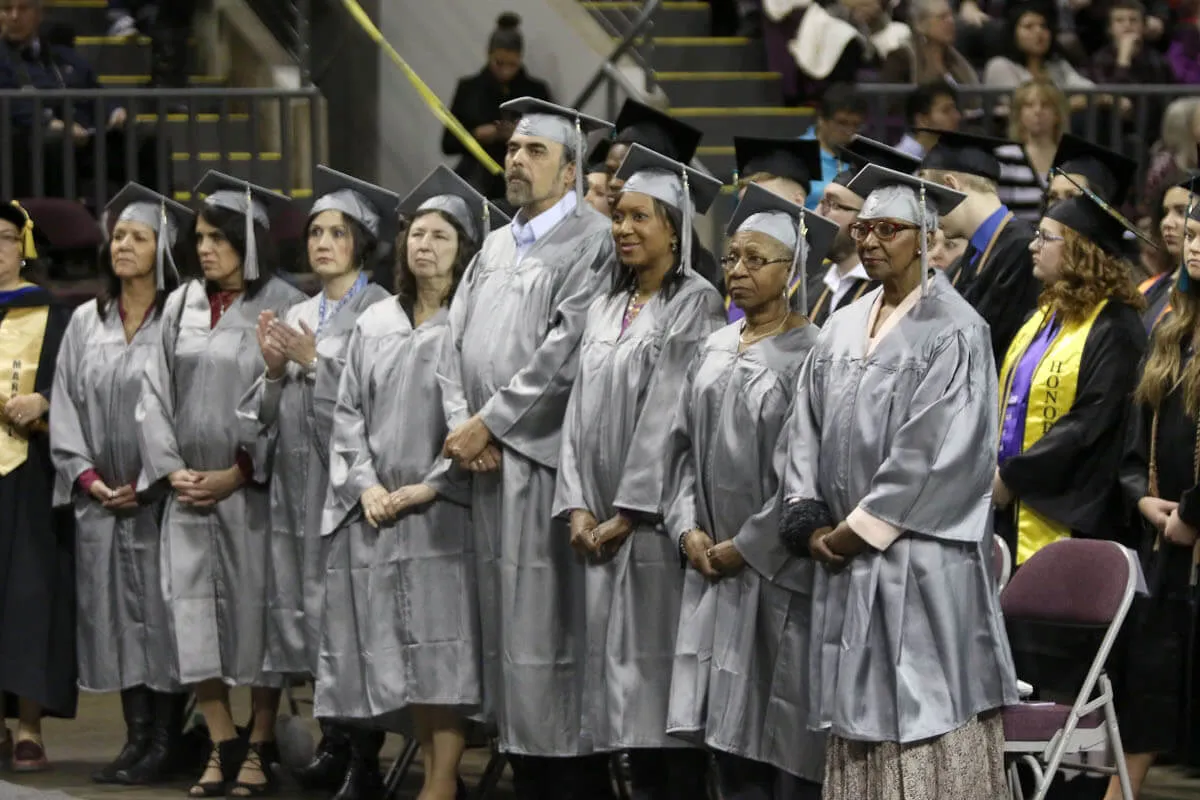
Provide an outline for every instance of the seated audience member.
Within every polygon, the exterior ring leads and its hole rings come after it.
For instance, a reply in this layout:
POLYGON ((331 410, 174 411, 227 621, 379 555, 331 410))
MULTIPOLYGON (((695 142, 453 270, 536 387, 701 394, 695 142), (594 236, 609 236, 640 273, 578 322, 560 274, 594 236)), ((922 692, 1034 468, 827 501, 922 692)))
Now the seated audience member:
MULTIPOLYGON (((508 142, 516 124, 499 110, 501 104, 518 96, 552 101, 548 84, 526 73, 523 63, 524 40, 520 28, 521 18, 516 14, 508 12, 500 14, 487 46, 487 63, 478 73, 459 79, 449 110, 483 147, 490 157, 499 164, 503 164, 508 142)), ((443 135, 441 146, 444 155, 461 157, 455 169, 457 174, 490 199, 504 199, 505 185, 503 175, 492 175, 447 128, 443 135)))
MULTIPOLYGON (((1006 53, 988 60, 983 77, 986 86, 1013 89, 1033 79, 1047 80, 1065 92, 1075 89, 1090 88, 1094 83, 1078 73, 1060 53, 1058 44, 1053 34, 1059 18, 1056 7, 1047 0, 1027 0, 1010 6, 1007 10, 1006 53)), ((1071 109, 1081 109, 1087 105, 1087 98, 1081 94, 1072 98, 1071 109)), ((1009 113, 1003 104, 997 108, 997 113, 1004 114, 1009 113)))
POLYGON ((826 184, 840 173, 843 168, 838 156, 839 151, 858 135, 864 125, 867 110, 865 100, 852 85, 843 84, 829 87, 820 101, 816 122, 800 138, 815 139, 821 146, 821 174, 811 181, 806 207, 815 210, 826 184))
POLYGON ((1180 20, 1176 27, 1167 50, 1166 56, 1173 73, 1175 81, 1181 84, 1200 84, 1200 19, 1195 12, 1200 4, 1193 0, 1190 4, 1190 15, 1180 20))
POLYGON ((919 159, 937 142, 937 134, 924 129, 958 131, 962 117, 958 104, 958 92, 950 83, 940 79, 917 86, 908 97, 905 104, 905 117, 908 130, 903 137, 895 146, 897 150, 919 159))
MULTIPOLYGON (((139 135, 137 174, 124 176, 125 135, 121 130, 129 118, 124 108, 93 100, 70 101, 44 100, 41 105, 41 119, 35 119, 36 104, 32 99, 13 102, 10 106, 15 133, 14 141, 15 165, 27 163, 25 155, 31 146, 34 127, 41 126, 46 139, 43 159, 45 174, 44 192, 48 195, 62 195, 67 167, 64 163, 60 136, 71 136, 75 144, 74 168, 78 181, 105 179, 119 186, 132 179, 152 187, 158 187, 157 162, 153 137, 139 135), (95 176, 95 149, 92 139, 98 135, 106 137, 108 172, 106 176, 95 176)), ((75 89, 82 90, 101 88, 94 69, 76 50, 47 43, 40 35, 43 13, 41 0, 0 0, 0 13, 5 21, 4 34, 0 42, 0 89, 45 90, 75 89)), ((17 195, 32 194, 32 176, 26 168, 14 174, 14 191, 17 195)))
POLYGON ((909 21, 912 28, 912 40, 889 53, 883 62, 880 78, 886 82, 910 84, 931 84, 941 82, 963 88, 979 84, 979 76, 964 56, 955 48, 956 26, 954 12, 948 0, 913 0, 909 6, 909 21))
POLYGON ((1157 49, 1145 45, 1147 18, 1142 0, 1111 0, 1108 4, 1108 42, 1092 54, 1087 75, 1097 84, 1161 84, 1174 82, 1174 76, 1166 59, 1157 49))
POLYGON ((1035 80, 1022 85, 1013 93, 1008 124, 1008 136, 1011 142, 997 147, 995 154, 1001 166, 1001 174, 998 186, 1000 198, 1018 217, 1035 224, 1040 219, 1044 194, 1048 185, 1048 175, 1057 151, 1059 141, 1069 125, 1069 115, 1066 97, 1049 81, 1035 80))
POLYGON ((1169 103, 1163 115, 1160 138, 1152 145, 1138 212, 1139 219, 1145 219, 1154 215, 1157 200, 1167 189, 1187 177, 1190 172, 1200 166, 1197 159, 1197 144, 1200 140, 1200 97, 1181 97, 1169 103))
MULTIPOLYGON (((1111 10, 1121 5, 1120 0, 1079 2, 1079 0, 1060 0, 1070 12, 1071 25, 1076 30, 1082 52, 1093 55, 1111 41, 1112 27, 1111 10)), ((1184 5, 1177 0, 1144 0, 1145 4, 1141 10, 1144 21, 1144 39, 1151 46, 1159 50, 1164 49, 1163 40, 1173 20, 1177 18, 1184 5)))

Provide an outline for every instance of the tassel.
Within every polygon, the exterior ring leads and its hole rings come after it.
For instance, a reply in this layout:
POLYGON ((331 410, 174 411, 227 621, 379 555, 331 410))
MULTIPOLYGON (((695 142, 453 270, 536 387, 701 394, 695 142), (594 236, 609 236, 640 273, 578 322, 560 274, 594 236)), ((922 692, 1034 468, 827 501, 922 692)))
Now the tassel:
POLYGON ((156 279, 157 291, 161 292, 166 289, 166 266, 170 266, 171 272, 175 278, 179 279, 179 272, 173 257, 170 236, 170 224, 165 202, 160 204, 159 230, 157 234, 156 257, 156 279))
POLYGON ((585 197, 586 193, 584 182, 584 150, 586 142, 578 115, 574 119, 576 143, 575 164, 576 169, 575 182, 575 189, 577 197, 575 212, 576 216, 584 214, 585 197))
POLYGON ((10 204, 22 212, 25 218, 25 222, 22 229, 22 257, 25 259, 33 260, 38 258, 34 237, 34 224, 32 218, 24 208, 17 201, 13 200, 10 204))
POLYGON ((482 229, 479 241, 481 243, 487 238, 491 231, 491 223, 490 204, 486 198, 482 201, 482 229))
POLYGON ((797 287, 797 291, 799 298, 799 313, 804 315, 808 313, 807 279, 806 268, 808 254, 807 227, 804 211, 801 211, 798 217, 798 237, 794 251, 792 263, 788 281, 788 287, 799 275, 799 283, 797 287))
POLYGON ((243 279, 246 283, 257 280, 260 276, 258 260, 256 236, 253 209, 253 198, 251 188, 247 186, 245 192, 246 207, 245 212, 245 230, 246 252, 243 267, 243 279))
POLYGON ((683 194, 681 206, 682 216, 680 251, 680 264, 685 269, 692 269, 692 218, 693 212, 688 173, 685 168, 681 173, 683 194))
POLYGON ((921 182, 919 191, 920 239, 920 264, 921 272, 920 281, 921 297, 925 296, 928 290, 927 279, 929 269, 928 258, 928 237, 929 231, 926 201, 926 189, 925 184, 921 182))

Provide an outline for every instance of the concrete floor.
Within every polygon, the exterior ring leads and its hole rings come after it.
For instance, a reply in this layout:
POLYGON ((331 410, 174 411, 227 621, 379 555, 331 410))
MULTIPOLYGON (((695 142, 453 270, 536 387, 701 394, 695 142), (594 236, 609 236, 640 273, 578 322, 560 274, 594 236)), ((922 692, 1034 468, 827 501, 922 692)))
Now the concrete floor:
MULTIPOLYGON (((26 790, 34 787, 50 794, 38 794, 37 800, 63 799, 61 792, 73 800, 182 800, 189 784, 184 782, 165 787, 145 788, 108 787, 91 784, 89 774, 114 756, 123 741, 124 732, 117 695, 83 695, 80 699, 78 718, 71 721, 47 720, 44 733, 48 753, 54 768, 45 773, 29 776, 4 775, 6 783, 0 779, 0 800, 33 800, 26 790)), ((1141 800, 1200 800, 1200 780, 1188 779, 1173 768, 1155 769, 1141 800)), ((462 772, 469 785, 474 785, 486 763, 487 751, 469 751, 465 759, 462 772)), ((241 720, 247 715, 248 701, 245 692, 234 692, 235 715, 241 720)), ((399 737, 390 737, 384 751, 385 763, 396 756, 401 742, 399 737)), ((282 797, 318 800, 322 795, 308 795, 289 785, 282 793, 282 797)), ((403 800, 415 799, 420 777, 413 775, 401 796, 403 800)), ((497 800, 509 800, 513 795, 506 779, 502 784, 497 800)), ((317 729, 310 719, 303 722, 315 734, 317 729)))

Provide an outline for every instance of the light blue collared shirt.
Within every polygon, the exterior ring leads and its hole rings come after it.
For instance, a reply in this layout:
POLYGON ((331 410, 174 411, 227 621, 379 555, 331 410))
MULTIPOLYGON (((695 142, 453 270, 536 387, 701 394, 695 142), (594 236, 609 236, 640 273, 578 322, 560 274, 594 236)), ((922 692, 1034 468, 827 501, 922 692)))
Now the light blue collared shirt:
POLYGON ((524 211, 519 211, 514 217, 511 223, 511 230, 516 247, 517 261, 521 260, 538 239, 543 236, 575 210, 578 202, 576 193, 572 188, 556 204, 527 222, 524 217, 524 211))

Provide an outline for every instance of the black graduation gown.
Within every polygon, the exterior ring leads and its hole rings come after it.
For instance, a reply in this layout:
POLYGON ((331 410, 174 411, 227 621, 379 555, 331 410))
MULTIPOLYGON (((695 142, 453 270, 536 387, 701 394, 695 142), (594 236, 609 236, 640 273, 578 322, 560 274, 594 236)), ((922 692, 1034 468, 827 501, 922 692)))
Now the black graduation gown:
MULTIPOLYGON (((52 510, 54 470, 49 453, 48 435, 42 432, 31 437, 27 461, 0 479, 0 691, 5 692, 6 717, 17 717, 17 696, 37 701, 49 716, 74 717, 76 705, 75 604, 73 521, 71 509, 52 510)), ((37 288, 0 305, 0 324, 11 308, 50 307, 34 389, 49 400, 59 348, 72 312, 54 302, 49 293, 37 288)))
POLYGON ((1168 276, 1160 276, 1143 292, 1143 296, 1146 300, 1147 306, 1142 315, 1144 327, 1148 333, 1153 330, 1170 301, 1171 290, 1175 284, 1173 274, 1168 276))
POLYGON ((844 293, 835 306, 831 301, 833 293, 824 283, 824 278, 828 265, 817 275, 809 276, 808 295, 809 306, 805 313, 810 322, 818 326, 823 326, 833 312, 849 305, 880 285, 880 282, 856 278, 850 289, 844 293))
MULTIPOLYGON (((1197 602, 1190 584, 1192 549, 1165 542, 1158 549, 1153 548, 1158 536, 1136 510, 1136 502, 1147 494, 1152 408, 1136 408, 1130 426, 1125 459, 1121 467, 1121 483, 1128 506, 1140 525, 1142 562, 1151 596, 1136 598, 1124 627, 1123 666, 1117 697, 1119 721, 1127 753, 1161 752, 1176 753, 1190 762, 1200 744, 1200 684, 1196 675, 1200 653, 1197 648, 1197 602)), ((1185 521, 1200 528, 1200 491, 1195 478, 1196 424, 1184 407, 1182 390, 1176 389, 1165 398, 1160 413, 1157 444, 1159 497, 1181 502, 1180 512, 1185 521)), ((1185 351, 1184 364, 1194 355, 1185 351)))
MULTIPOLYGON (((501 104, 513 99, 526 96, 548 101, 552 100, 547 83, 529 76, 523 68, 508 85, 501 84, 486 66, 479 73, 460 79, 456 87, 451 104, 450 111, 469 132, 480 126, 502 119, 501 104)), ((462 157, 455 169, 456 173, 490 199, 503 198, 505 194, 505 183, 502 175, 492 175, 470 154, 459 140, 447 129, 443 134, 442 151, 445 155, 462 157)), ((503 165, 507 146, 507 142, 494 142, 483 147, 497 163, 503 165)))
POLYGON ((1036 306, 1042 286, 1033 274, 1032 257, 1029 246, 1034 237, 1033 228, 1025 221, 1014 218, 1001 230, 985 264, 971 264, 978 251, 970 244, 947 272, 947 276, 960 293, 990 325, 994 353, 998 371, 1014 335, 1036 306))
MULTIPOLYGON (((1130 545, 1134 534, 1121 522, 1128 519, 1117 476, 1124 453, 1131 398, 1139 376, 1138 365, 1147 344, 1138 311, 1127 305, 1111 301, 1098 316, 1083 347, 1075 399, 1071 408, 1041 440, 1000 467, 1001 477, 1021 503, 1069 527, 1073 537, 1114 539, 1130 545)), ((1055 625, 1009 624, 1009 634, 1017 670, 1022 679, 1051 694, 1068 695, 1078 690, 1103 633, 1090 630, 1072 632, 1055 625)), ((995 530, 1016 554, 1015 506, 994 512, 995 530)))

